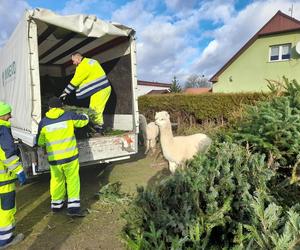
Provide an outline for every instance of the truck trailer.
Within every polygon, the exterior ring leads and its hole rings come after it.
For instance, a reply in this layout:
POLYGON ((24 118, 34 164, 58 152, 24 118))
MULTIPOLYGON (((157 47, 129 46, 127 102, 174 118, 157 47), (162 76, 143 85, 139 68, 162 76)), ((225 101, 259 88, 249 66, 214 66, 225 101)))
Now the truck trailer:
MULTIPOLYGON (((59 15, 46 9, 38 9, 26 10, 16 28, 4 46, 0 50, 1 61, 0 66, 0 100, 6 102, 12 106, 12 116, 11 120, 13 136, 19 146, 21 159, 28 175, 36 175, 49 170, 49 165, 44 150, 36 146, 36 139, 38 131, 38 124, 43 117, 47 108, 47 98, 53 96, 59 96, 74 74, 75 68, 71 60, 71 54, 78 51, 85 57, 97 59, 106 73, 112 87, 112 92, 104 112, 104 124, 114 130, 123 131, 117 135, 97 136, 78 139, 79 159, 81 166, 127 159, 137 153, 138 147, 139 118, 137 100, 136 51, 135 31, 124 25, 103 21, 95 16, 82 14, 65 16, 59 15)), ((89 100, 80 101, 71 97, 70 101, 74 106, 86 107, 89 100)))

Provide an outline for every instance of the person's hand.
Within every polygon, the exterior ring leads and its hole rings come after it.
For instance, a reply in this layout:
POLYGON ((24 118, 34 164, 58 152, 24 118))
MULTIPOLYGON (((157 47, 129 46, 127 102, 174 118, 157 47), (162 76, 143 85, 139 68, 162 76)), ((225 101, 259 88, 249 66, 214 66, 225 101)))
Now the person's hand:
POLYGON ((66 98, 67 94, 68 93, 64 92, 59 96, 60 99, 64 101, 66 98))
POLYGON ((20 185, 24 185, 26 181, 26 176, 24 171, 21 171, 18 175, 17 173, 18 180, 20 184, 20 185))

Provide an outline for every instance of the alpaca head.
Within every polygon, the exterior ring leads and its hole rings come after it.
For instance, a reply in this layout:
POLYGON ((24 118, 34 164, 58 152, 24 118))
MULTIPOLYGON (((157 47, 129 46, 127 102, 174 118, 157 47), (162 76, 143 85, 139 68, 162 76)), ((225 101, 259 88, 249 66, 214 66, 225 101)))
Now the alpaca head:
POLYGON ((170 117, 168 113, 169 112, 163 111, 159 112, 156 112, 155 117, 155 124, 159 126, 160 127, 162 127, 169 123, 170 123, 170 117))

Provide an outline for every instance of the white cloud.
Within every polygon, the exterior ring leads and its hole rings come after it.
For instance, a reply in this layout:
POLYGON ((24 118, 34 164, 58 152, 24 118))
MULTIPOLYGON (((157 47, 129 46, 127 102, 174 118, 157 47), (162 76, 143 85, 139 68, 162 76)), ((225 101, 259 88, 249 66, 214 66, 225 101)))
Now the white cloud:
POLYGON ((197 70, 197 67, 192 67, 196 56, 200 53, 198 47, 202 35, 199 32, 199 24, 201 27, 201 20, 210 20, 215 23, 225 22, 231 19, 234 12, 233 1, 226 1, 224 4, 221 0, 207 1, 203 1, 199 7, 195 9, 195 5, 199 5, 199 1, 190 0, 186 1, 170 0, 165 0, 166 7, 168 8, 167 12, 158 14, 148 6, 154 6, 158 2, 154 0, 148 1, 136 0, 128 3, 117 10, 112 15, 112 20, 122 23, 134 28, 137 32, 138 73, 140 79, 166 82, 170 82, 174 75, 183 83, 188 76, 193 73, 192 70, 197 70))
POLYGON ((231 19, 232 15, 236 14, 235 13, 234 4, 234 0, 229 0, 225 1, 221 0, 213 0, 211 1, 206 1, 199 7, 198 11, 198 15, 200 19, 205 20, 211 20, 214 22, 226 22, 231 19))
POLYGON ((292 3, 293 1, 279 0, 271 0, 267 1, 256 1, 249 5, 244 9, 235 15, 227 19, 223 26, 215 30, 211 34, 213 39, 200 55, 190 70, 195 72, 200 71, 206 75, 211 76, 217 72, 253 35, 279 10, 287 14, 289 14, 288 10, 291 5, 294 4, 294 17, 298 19, 300 18, 300 3, 292 3))
POLYGON ((200 1, 188 0, 184 1, 174 0, 165 0, 165 3, 169 11, 173 11, 171 14, 181 19, 186 19, 192 16, 198 20, 196 21, 203 20, 209 20, 215 23, 226 22, 235 13, 234 4, 234 0, 229 0, 225 1, 221 0, 206 0, 200 1))
POLYGON ((5 43, 13 31, 23 14, 25 9, 30 7, 28 3, 26 1, 20 0, 0 0, 0 47, 2 47, 5 43))
POLYGON ((105 0, 100 0, 102 1, 96 0, 70 0, 66 1, 63 9, 61 10, 57 10, 57 14, 58 13, 62 15, 81 14, 93 14, 98 15, 99 18, 103 19, 107 19, 113 11, 113 10, 117 8, 117 5, 113 2, 115 1, 105 0))
POLYGON ((150 23, 154 18, 155 20, 155 15, 145 9, 145 5, 144 1, 137 0, 128 3, 115 11, 115 12, 112 13, 112 20, 120 22, 120 23, 129 25, 137 30, 141 30, 150 23))
POLYGON ((64 7, 59 13, 63 15, 74 14, 86 13, 86 11, 89 11, 91 6, 92 5, 98 1, 96 0, 70 0, 66 2, 64 7))
POLYGON ((137 32, 138 73, 138 77, 144 80, 170 82, 174 75, 179 76, 184 75, 186 70, 186 66, 191 57, 195 54, 197 49, 190 45, 190 41, 188 35, 188 33, 198 28, 197 17, 194 15, 187 16, 185 19, 181 18, 174 19, 174 17, 170 15, 155 15, 153 11, 149 10, 144 1, 136 0, 125 5, 113 13, 112 20, 122 23, 134 28, 137 32))
POLYGON ((194 7, 196 3, 196 0, 183 0, 185 1, 179 0, 165 0, 165 3, 168 9, 175 11, 181 11, 186 9, 190 9, 194 7))

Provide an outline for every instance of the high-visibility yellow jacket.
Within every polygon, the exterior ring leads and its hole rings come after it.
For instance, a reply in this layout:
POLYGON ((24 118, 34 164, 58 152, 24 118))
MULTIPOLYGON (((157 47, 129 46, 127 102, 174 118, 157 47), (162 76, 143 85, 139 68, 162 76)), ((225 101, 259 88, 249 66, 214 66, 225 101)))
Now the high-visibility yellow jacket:
POLYGON ((100 90, 110 86, 110 84, 105 73, 103 69, 97 60, 92 59, 88 58, 83 58, 83 59, 76 68, 74 76, 70 82, 64 90, 68 94, 69 94, 76 89, 76 96, 78 99, 82 99, 86 97, 90 96, 100 90))
POLYGON ((38 136, 37 142, 39 146, 45 146, 47 151, 48 159, 50 165, 57 165, 67 163, 72 161, 78 158, 78 152, 77 143, 74 132, 74 128, 79 128, 83 127, 88 124, 89 120, 87 116, 77 114, 73 112, 66 112, 62 109, 58 108, 52 108, 46 113, 46 117, 42 119, 39 125, 38 136))
POLYGON ((17 175, 23 171, 23 168, 18 155, 18 150, 14 142, 11 132, 10 126, 11 126, 9 121, 0 120, 0 193, 7 193, 15 190, 15 182, 17 179, 17 175))

